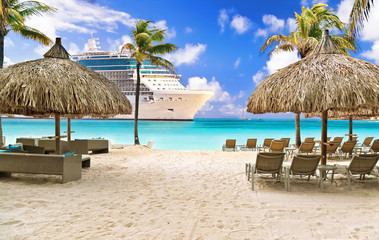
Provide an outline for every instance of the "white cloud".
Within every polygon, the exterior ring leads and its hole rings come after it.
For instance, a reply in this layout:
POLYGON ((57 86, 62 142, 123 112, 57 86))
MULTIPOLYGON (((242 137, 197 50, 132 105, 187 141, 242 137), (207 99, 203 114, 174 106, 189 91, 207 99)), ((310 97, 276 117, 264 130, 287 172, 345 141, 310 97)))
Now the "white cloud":
POLYGON ((81 51, 79 47, 74 43, 70 43, 69 46, 68 53, 71 55, 76 55, 80 53, 81 53, 81 51))
POLYGON ((4 64, 3 62, 4 66, 3 64, 4 68, 9 66, 15 64, 12 60, 11 62, 11 59, 7 58, 9 57, 4 56, 4 64))
POLYGON ((8 37, 5 37, 4 40, 4 47, 8 48, 9 47, 13 47, 14 45, 13 41, 8 37))
POLYGON ((271 74, 282 68, 283 68, 295 62, 296 62, 301 59, 297 56, 297 51, 294 51, 290 52, 282 52, 275 54, 271 56, 269 61, 266 62, 267 68, 268 73, 271 74))
POLYGON ((151 27, 154 27, 159 29, 166 30, 165 35, 165 39, 170 39, 176 37, 176 29, 174 28, 169 28, 167 25, 167 24, 166 20, 161 20, 150 24, 151 27))
POLYGON ((265 66, 255 74, 252 78, 253 82, 257 85, 259 85, 266 76, 275 73, 276 71, 289 65, 301 59, 297 56, 297 51, 292 51, 294 52, 282 52, 272 55, 268 61, 266 61, 266 66, 265 66))
POLYGON ((293 18, 288 18, 286 24, 286 26, 290 32, 294 32, 295 31, 297 27, 296 20, 293 18))
POLYGON ((265 14, 262 18, 263 23, 267 26, 269 26, 269 31, 272 32, 276 32, 284 28, 285 24, 285 21, 281 19, 279 19, 275 16, 270 14, 265 14))
POLYGON ((107 41, 109 45, 110 51, 113 51, 120 52, 123 45, 125 45, 127 43, 132 43, 132 40, 130 36, 128 35, 124 35, 119 39, 112 39, 108 38, 107 41))
POLYGON ((266 38, 268 35, 268 34, 267 30, 259 28, 258 29, 255 33, 255 36, 258 37, 262 37, 266 38))
POLYGON ((343 0, 337 5, 337 9, 336 14, 340 19, 343 22, 348 23, 349 21, 351 10, 352 10, 353 4, 355 0, 343 0))
POLYGON ((187 64, 187 65, 195 63, 199 58, 201 54, 205 52, 206 48, 206 46, 208 45, 199 43, 195 45, 191 44, 186 44, 184 48, 180 49, 173 53, 166 55, 166 58, 170 61, 176 66, 179 66, 183 64, 187 64))
POLYGON ((231 23, 231 27, 239 34, 242 34, 249 30, 251 26, 251 24, 250 20, 246 17, 242 16, 238 14, 237 14, 235 15, 234 15, 231 23))
POLYGON ((38 45, 34 50, 34 52, 38 54, 39 55, 41 56, 39 57, 43 57, 43 56, 51 47, 52 46, 48 46, 38 45))
POLYGON ((255 75, 253 75, 252 79, 255 84, 255 85, 259 85, 263 80, 265 76, 265 73, 263 71, 259 70, 255 75))
POLYGON ((329 1, 327 0, 301 0, 300 4, 303 6, 307 7, 311 7, 316 4, 321 3, 326 3, 329 1))
POLYGON ((237 105, 230 103, 231 104, 227 104, 220 106, 219 111, 226 115, 235 116, 241 116, 241 112, 243 109, 244 108, 240 105, 237 105))
POLYGON ((122 24, 130 28, 134 26, 137 20, 127 13, 111 9, 107 7, 96 4, 92 4, 86 1, 72 0, 67 0, 63 1, 59 0, 41 0, 39 1, 58 9, 54 14, 46 14, 42 16, 37 16, 28 20, 27 25, 36 28, 44 33, 52 39, 59 35, 59 32, 68 31, 82 33, 86 33, 97 32, 97 30, 104 31, 113 32, 117 30, 118 24, 122 24))
POLYGON ((186 27, 185 29, 185 33, 188 33, 186 34, 191 33, 193 32, 193 29, 190 27, 186 27))
POLYGON ((239 66, 241 62, 241 57, 238 57, 234 64, 234 69, 237 69, 239 66))
POLYGON ((223 90, 218 81, 213 77, 211 81, 207 82, 209 81, 204 77, 203 78, 197 77, 192 77, 188 79, 188 83, 187 88, 193 90, 199 90, 201 89, 206 90, 210 90, 214 92, 214 96, 209 99, 208 102, 226 102, 228 103, 232 101, 232 98, 228 92, 223 90))
POLYGON ((375 61, 375 63, 379 65, 379 40, 377 40, 377 42, 376 40, 371 48, 371 50, 363 52, 361 55, 369 59, 371 59, 375 61))
POLYGON ((221 28, 220 27, 220 32, 223 33, 225 29, 225 25, 229 22, 229 17, 227 13, 226 9, 221 9, 219 13, 218 20, 218 24, 219 24, 221 28))
POLYGON ((245 92, 241 90, 240 90, 239 94, 237 96, 238 99, 243 98, 245 96, 245 92))

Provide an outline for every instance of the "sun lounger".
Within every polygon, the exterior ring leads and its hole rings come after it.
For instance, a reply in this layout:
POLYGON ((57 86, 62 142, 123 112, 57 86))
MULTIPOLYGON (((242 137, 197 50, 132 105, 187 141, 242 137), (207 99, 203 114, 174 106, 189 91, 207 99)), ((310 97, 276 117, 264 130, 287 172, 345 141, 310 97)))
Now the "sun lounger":
POLYGON ((247 178, 251 182, 252 186, 252 190, 254 190, 254 183, 255 177, 268 176, 272 179, 266 179, 264 180, 278 181, 282 181, 282 166, 285 154, 286 153, 258 153, 257 155, 256 164, 247 163, 245 167, 247 178))
POLYGON ((304 154, 304 153, 308 154, 313 152, 313 149, 315 145, 315 142, 311 141, 313 142, 303 142, 300 146, 299 150, 299 154, 304 154))
POLYGON ((271 143, 270 148, 270 152, 279 152, 279 153, 284 151, 285 143, 285 141, 281 140, 273 140, 271 143))
POLYGON ((108 153, 109 151, 109 141, 105 139, 80 139, 82 140, 78 140, 70 141, 69 146, 70 151, 74 151, 77 154, 89 154, 90 152, 95 153, 108 153))
POLYGON ((362 144, 359 146, 364 147, 370 147, 371 145, 371 143, 374 138, 375 137, 366 137, 362 144))
POLYGON ((374 171, 375 166, 379 159, 379 154, 368 154, 364 155, 354 156, 349 166, 336 165, 338 169, 332 174, 342 174, 347 176, 348 187, 350 191, 351 189, 351 181, 353 180, 359 182, 363 182, 367 179, 365 179, 365 175, 372 175, 377 178, 379 177, 379 174, 374 171), (358 179, 354 178, 355 175, 358 175, 360 177, 358 179))
POLYGON ((320 161, 321 157, 320 155, 298 155, 294 157, 290 167, 286 168, 287 167, 284 168, 285 176, 285 189, 290 192, 290 187, 291 177, 292 175, 292 180, 294 180, 293 176, 297 175, 302 177, 303 176, 308 176, 307 180, 309 181, 311 176, 313 176, 317 177, 316 172, 318 165, 320 161))
POLYGON ((335 137, 332 142, 337 142, 342 143, 343 139, 343 137, 335 137))
POLYGON ((329 154, 329 157, 332 157, 333 154, 336 154, 336 152, 339 146, 340 146, 340 142, 335 142, 333 141, 329 143, 326 147, 326 152, 328 156, 329 154))
POLYGON ((310 142, 314 142, 314 137, 307 137, 309 138, 305 138, 304 141, 304 142, 308 142, 306 143, 310 142))
POLYGON ((290 139, 291 138, 281 138, 280 140, 285 142, 284 147, 286 147, 284 148, 289 147, 290 139))
POLYGON ((241 148, 241 150, 246 151, 251 151, 256 150, 257 146, 256 148, 257 139, 247 139, 246 145, 242 145, 241 148))
POLYGON ((265 139, 264 140, 263 145, 260 147, 260 151, 261 150, 265 151, 267 149, 269 151, 272 141, 274 141, 274 139, 272 138, 267 138, 265 139))
POLYGON ((223 145, 222 150, 225 151, 236 151, 236 140, 234 139, 227 139, 225 144, 223 145))
POLYGON ((356 144, 356 142, 354 141, 346 141, 346 143, 345 141, 339 150, 340 159, 343 160, 344 156, 345 157, 347 158, 348 155, 352 155, 354 148, 356 144))
POLYGON ((58 175, 62 175, 62 183, 78 180, 81 178, 82 164, 82 160, 80 155, 66 156, 62 155, 44 154, 13 153, 0 153, 0 175, 5 176, 11 176, 11 173, 26 173, 39 174, 58 175))

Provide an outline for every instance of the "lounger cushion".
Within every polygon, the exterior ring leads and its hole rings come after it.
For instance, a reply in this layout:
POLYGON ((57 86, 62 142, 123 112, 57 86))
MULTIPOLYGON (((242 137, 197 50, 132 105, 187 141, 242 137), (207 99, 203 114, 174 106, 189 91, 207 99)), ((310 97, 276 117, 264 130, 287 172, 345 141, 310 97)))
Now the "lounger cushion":
POLYGON ((61 154, 64 155, 65 157, 72 156, 76 153, 72 151, 73 152, 68 152, 61 154))

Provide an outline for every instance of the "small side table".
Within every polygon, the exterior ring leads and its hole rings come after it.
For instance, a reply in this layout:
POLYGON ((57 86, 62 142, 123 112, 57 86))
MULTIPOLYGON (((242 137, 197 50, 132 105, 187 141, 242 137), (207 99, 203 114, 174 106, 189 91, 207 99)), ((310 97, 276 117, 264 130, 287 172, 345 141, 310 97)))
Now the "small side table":
POLYGON ((288 159, 294 155, 294 151, 298 148, 291 147, 287 147, 283 150, 285 150, 286 155, 286 159, 288 162, 288 159))
POLYGON ((334 182, 337 185, 333 177, 334 177, 334 173, 337 168, 337 166, 331 165, 321 165, 317 168, 319 171, 320 178, 319 181, 319 185, 322 191, 323 189, 323 181, 328 180, 327 175, 330 173, 332 173, 332 178, 331 176, 330 180, 332 183, 334 182))

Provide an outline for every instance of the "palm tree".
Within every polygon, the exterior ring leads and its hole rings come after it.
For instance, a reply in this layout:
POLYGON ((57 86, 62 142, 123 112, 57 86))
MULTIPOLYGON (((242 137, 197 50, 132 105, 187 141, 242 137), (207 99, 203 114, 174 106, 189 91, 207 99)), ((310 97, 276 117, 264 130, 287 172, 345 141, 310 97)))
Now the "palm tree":
MULTIPOLYGON (((297 50, 298 54, 302 58, 306 57, 313 49, 322 37, 322 30, 333 27, 338 29, 343 33, 331 36, 335 43, 344 53, 348 54, 348 49, 355 51, 356 49, 356 44, 354 39, 348 37, 346 26, 330 9, 325 8, 329 6, 325 4, 316 4, 311 9, 302 7, 302 13, 300 15, 295 12, 296 22, 297 27, 295 31, 289 34, 289 36, 279 35, 274 35, 268 38, 262 47, 261 52, 265 51, 268 46, 277 45, 269 54, 270 55, 283 51, 293 51, 297 50)), ((296 137, 296 145, 300 146, 301 142, 300 131, 300 113, 296 113, 295 119, 296 137)))
POLYGON ((355 37, 363 27, 363 22, 368 19, 369 13, 371 9, 374 4, 374 0, 355 0, 354 3, 352 10, 350 14, 350 18, 349 22, 350 30, 352 34, 353 37, 355 37))
POLYGON ((144 60, 150 60, 152 64, 163 67, 175 73, 173 64, 167 60, 156 55, 164 55, 171 52, 176 50, 177 46, 173 44, 169 43, 160 43, 164 41, 165 30, 158 29, 154 28, 149 28, 150 21, 140 20, 136 25, 136 27, 132 33, 134 44, 130 43, 125 44, 120 51, 122 52, 125 50, 131 52, 131 56, 136 59, 137 83, 136 82, 135 104, 134 129, 134 143, 139 146, 138 127, 139 98, 140 90, 140 68, 144 60), (154 46, 153 43, 157 43, 154 46))
MULTIPOLYGON (((41 15, 44 13, 54 12, 56 9, 49 6, 43 3, 36 1, 27 1, 19 2, 19 0, 1 0, 0 3, 0 68, 3 68, 4 56, 4 40, 6 35, 11 31, 15 32, 28 39, 36 40, 45 45, 52 43, 52 42, 48 37, 38 30, 31 27, 25 25, 24 22, 29 17, 37 15, 41 15)), ((0 146, 4 145, 2 139, 3 138, 2 131, 1 118, 0 114, 0 146)))

